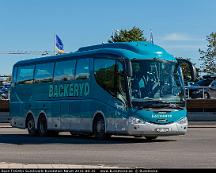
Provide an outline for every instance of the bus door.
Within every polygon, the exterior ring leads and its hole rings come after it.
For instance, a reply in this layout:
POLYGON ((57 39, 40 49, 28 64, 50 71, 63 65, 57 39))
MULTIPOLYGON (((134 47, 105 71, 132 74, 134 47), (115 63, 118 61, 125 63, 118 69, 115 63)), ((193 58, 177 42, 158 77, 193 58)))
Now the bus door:
POLYGON ((108 111, 105 111, 105 116, 107 119, 107 130, 115 132, 119 129, 123 129, 125 118, 123 121, 122 115, 126 108, 125 82, 125 79, 123 71, 123 64, 113 58, 107 58, 100 57, 102 58, 95 58, 94 63, 94 74, 96 81, 97 85, 96 83, 94 87, 95 94, 98 98, 96 99, 100 99, 104 104, 101 104, 101 108, 100 106, 99 109, 108 111))
POLYGON ((126 85, 125 76, 123 65, 120 61, 116 61, 116 72, 115 78, 116 98, 114 101, 115 103, 115 108, 116 108, 114 116, 115 122, 116 131, 126 131, 125 126, 126 128, 127 122, 127 116, 126 112, 127 106, 126 89, 126 85))

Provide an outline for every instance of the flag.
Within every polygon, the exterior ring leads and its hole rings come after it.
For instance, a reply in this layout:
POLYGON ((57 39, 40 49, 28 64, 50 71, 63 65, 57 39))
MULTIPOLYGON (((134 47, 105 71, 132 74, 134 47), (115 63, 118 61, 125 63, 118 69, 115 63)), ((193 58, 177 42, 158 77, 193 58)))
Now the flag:
POLYGON ((151 29, 150 31, 150 43, 154 44, 153 38, 153 34, 151 29))
POLYGON ((64 46, 62 41, 58 35, 56 33, 56 43, 57 53, 60 53, 58 54, 64 53, 64 46))

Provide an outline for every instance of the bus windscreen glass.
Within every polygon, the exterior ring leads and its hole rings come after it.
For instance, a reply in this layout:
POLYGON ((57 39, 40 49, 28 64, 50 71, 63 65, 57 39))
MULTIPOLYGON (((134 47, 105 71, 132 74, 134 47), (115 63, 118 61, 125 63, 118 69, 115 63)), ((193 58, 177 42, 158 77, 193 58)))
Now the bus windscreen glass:
POLYGON ((153 100, 158 101, 162 101, 170 103, 182 103, 184 100, 184 88, 181 69, 177 64, 177 63, 169 61, 158 61, 154 60, 142 60, 132 61, 133 77, 132 75, 131 82, 131 88, 132 102, 135 101, 144 101, 142 102, 153 100))

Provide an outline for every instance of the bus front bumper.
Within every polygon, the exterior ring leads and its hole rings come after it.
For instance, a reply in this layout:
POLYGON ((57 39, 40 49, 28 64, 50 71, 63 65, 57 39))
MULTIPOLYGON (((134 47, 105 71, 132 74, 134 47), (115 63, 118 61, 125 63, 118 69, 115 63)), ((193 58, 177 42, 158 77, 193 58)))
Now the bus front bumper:
POLYGON ((180 135, 184 135, 187 131, 188 123, 187 119, 183 121, 183 124, 182 121, 169 124, 165 124, 161 125, 162 124, 147 123, 149 122, 134 124, 129 123, 128 128, 128 134, 136 136, 136 135, 141 136, 163 136, 180 135))

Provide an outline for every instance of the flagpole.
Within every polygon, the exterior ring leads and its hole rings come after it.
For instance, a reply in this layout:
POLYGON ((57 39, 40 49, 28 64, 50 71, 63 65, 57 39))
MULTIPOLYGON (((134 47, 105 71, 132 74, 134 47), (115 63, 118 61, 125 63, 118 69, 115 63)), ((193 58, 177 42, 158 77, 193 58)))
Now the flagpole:
POLYGON ((150 31, 150 43, 153 44, 154 44, 153 37, 153 33, 151 28, 150 31))
POLYGON ((54 33, 54 55, 56 55, 56 33, 54 33))

